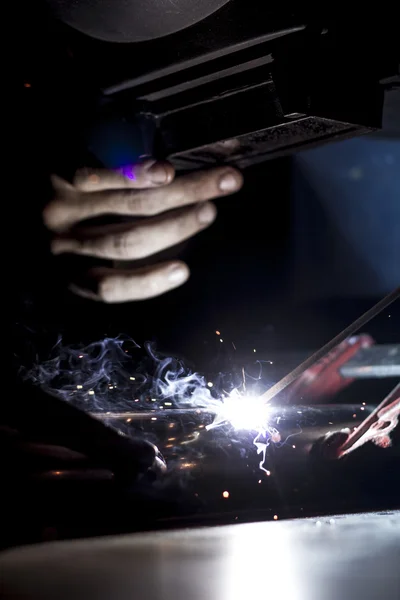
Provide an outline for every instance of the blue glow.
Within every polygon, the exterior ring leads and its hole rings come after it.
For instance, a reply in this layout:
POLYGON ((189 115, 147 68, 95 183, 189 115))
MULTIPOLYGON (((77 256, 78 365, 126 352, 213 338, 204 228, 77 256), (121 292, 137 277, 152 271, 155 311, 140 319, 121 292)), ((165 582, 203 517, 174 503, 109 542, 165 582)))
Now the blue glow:
POLYGON ((126 165, 117 170, 122 174, 129 179, 134 181, 136 178, 133 168, 133 165, 126 165))
POLYGON ((341 296, 374 296, 386 294, 398 285, 399 275, 400 237, 399 233, 400 213, 400 141, 363 137, 326 146, 299 154, 295 160, 294 215, 293 222, 294 234, 295 278, 294 285, 296 293, 313 295, 322 294, 326 297, 341 296))
POLYGON ((124 169, 124 174, 132 180, 134 177, 132 172, 127 165, 132 165, 138 162, 145 152, 142 130, 137 124, 120 121, 110 122, 100 125, 91 133, 89 144, 89 149, 101 162, 106 168, 113 169, 124 169))

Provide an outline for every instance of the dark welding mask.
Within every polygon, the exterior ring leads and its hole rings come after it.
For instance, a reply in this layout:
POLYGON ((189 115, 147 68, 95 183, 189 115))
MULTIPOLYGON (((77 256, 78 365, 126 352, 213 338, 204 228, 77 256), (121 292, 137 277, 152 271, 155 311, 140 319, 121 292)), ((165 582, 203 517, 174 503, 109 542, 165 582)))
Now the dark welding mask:
POLYGON ((349 11, 342 14, 337 6, 333 9, 324 6, 318 10, 309 3, 287 2, 281 8, 262 0, 47 0, 55 16, 85 38, 85 57, 88 67, 100 63, 97 103, 93 110, 87 143, 90 151, 104 165, 110 168, 119 167, 150 156, 170 159, 179 170, 190 170, 220 163, 229 163, 242 168, 261 161, 328 141, 342 139, 381 128, 385 116, 384 107, 389 94, 398 93, 398 71, 400 48, 395 14, 380 14, 375 10, 352 19, 349 11))

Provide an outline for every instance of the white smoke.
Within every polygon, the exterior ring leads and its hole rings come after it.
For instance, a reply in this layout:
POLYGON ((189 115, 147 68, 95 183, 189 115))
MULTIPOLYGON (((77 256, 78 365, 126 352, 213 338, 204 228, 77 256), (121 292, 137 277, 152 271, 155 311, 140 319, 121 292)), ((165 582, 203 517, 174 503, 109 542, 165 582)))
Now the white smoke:
POLYGON ((142 349, 130 339, 121 336, 117 338, 106 338, 84 347, 64 346, 61 339, 53 350, 53 356, 30 371, 27 377, 46 391, 88 412, 96 414, 165 410, 165 401, 173 409, 198 409, 214 415, 213 421, 206 430, 229 427, 233 431, 255 432, 253 442, 261 456, 260 468, 268 474, 270 473, 264 466, 269 441, 280 442, 279 432, 269 424, 270 409, 257 394, 252 396, 249 391, 241 392, 236 388, 227 392, 209 386, 204 376, 192 371, 180 359, 159 355, 150 344, 146 345, 144 354, 142 349))

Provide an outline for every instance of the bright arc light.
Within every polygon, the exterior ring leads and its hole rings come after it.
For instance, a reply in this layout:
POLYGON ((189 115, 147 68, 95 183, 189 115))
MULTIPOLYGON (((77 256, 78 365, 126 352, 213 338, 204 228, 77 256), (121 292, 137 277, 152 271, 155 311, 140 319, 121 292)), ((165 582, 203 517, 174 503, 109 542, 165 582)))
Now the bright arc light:
POLYGON ((268 427, 268 419, 270 412, 270 408, 261 397, 234 395, 225 398, 220 413, 216 416, 220 423, 222 420, 230 422, 235 429, 240 430, 258 431, 268 427))

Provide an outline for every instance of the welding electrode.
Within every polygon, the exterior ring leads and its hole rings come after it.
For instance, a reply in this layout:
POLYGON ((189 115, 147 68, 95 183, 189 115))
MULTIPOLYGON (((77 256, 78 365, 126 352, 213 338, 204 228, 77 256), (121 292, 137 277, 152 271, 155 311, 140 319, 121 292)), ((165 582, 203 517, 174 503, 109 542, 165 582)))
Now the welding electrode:
POLYGON ((339 344, 349 337, 353 335, 361 328, 395 301, 400 298, 400 286, 376 304, 352 323, 326 344, 292 371, 275 384, 261 396, 267 402, 273 399, 279 393, 285 389, 296 380, 302 374, 335 348, 339 344))

